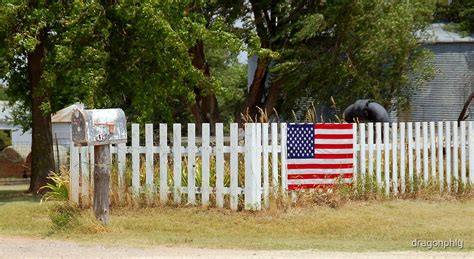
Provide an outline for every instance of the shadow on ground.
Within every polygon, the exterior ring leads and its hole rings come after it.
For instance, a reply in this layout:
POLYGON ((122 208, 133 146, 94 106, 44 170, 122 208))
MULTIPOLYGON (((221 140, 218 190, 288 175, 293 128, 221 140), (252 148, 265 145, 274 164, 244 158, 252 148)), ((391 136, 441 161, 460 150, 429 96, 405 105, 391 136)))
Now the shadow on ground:
POLYGON ((13 202, 17 202, 19 201, 36 203, 40 201, 41 197, 42 196, 34 195, 25 192, 27 191, 29 186, 25 185, 21 184, 23 185, 0 185, 0 205, 3 205, 7 203, 13 202))

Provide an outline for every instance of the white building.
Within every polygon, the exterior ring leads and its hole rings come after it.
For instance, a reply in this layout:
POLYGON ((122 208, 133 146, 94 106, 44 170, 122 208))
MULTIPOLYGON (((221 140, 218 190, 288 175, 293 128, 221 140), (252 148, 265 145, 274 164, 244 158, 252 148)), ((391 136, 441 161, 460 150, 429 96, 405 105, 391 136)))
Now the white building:
POLYGON ((11 131, 12 146, 31 145, 32 136, 30 131, 23 132, 23 128, 17 125, 13 125, 13 120, 11 114, 12 109, 11 108, 6 101, 0 101, 0 130, 6 130, 11 131))
MULTIPOLYGON (((52 130, 53 144, 64 145, 69 145, 71 142, 71 126, 70 126, 72 110, 77 107, 80 108, 84 108, 84 105, 80 103, 76 103, 61 110, 52 115, 52 130)), ((31 130, 23 133, 23 129, 19 125, 14 125, 11 114, 12 110, 8 105, 8 102, 0 101, 0 130, 6 130, 11 131, 12 146, 31 146, 32 139, 31 130)))
POLYGON ((58 144, 59 145, 70 145, 71 141, 71 120, 72 112, 75 108, 84 109, 84 104, 80 103, 76 103, 54 113, 51 119, 52 121, 52 130, 54 145, 58 144))

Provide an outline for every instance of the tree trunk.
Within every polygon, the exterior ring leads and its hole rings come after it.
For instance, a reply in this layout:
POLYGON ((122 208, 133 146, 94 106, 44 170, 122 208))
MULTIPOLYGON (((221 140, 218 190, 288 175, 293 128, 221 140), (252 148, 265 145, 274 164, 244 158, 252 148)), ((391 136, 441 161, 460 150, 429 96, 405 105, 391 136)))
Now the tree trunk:
MULTIPOLYGON (((215 123, 219 122, 220 118, 219 117, 218 104, 217 99, 214 93, 203 93, 203 92, 199 85, 194 87, 195 98, 196 102, 190 108, 194 116, 197 126, 198 133, 202 131, 202 123, 211 123, 211 131, 214 132, 215 123)), ((210 73, 209 68, 206 63, 205 55, 204 50, 204 45, 202 40, 198 40, 195 45, 189 51, 189 53, 192 57, 192 63, 194 67, 202 71, 206 77, 210 77, 210 73)))
POLYGON ((460 125, 460 121, 464 121, 468 117, 465 115, 469 106, 470 106, 471 101, 474 99, 474 92, 472 93, 471 93, 467 100, 465 102, 463 106, 463 108, 458 118, 458 126, 460 125))
POLYGON ((255 71, 253 80, 248 93, 247 94, 244 104, 241 111, 237 116, 236 120, 241 126, 245 121, 244 117, 247 118, 249 117, 253 119, 257 114, 257 110, 258 112, 257 106, 261 105, 262 98, 264 97, 265 84, 268 70, 267 63, 258 58, 257 67, 255 71))
POLYGON ((31 109, 32 115, 32 147, 31 178, 29 192, 37 194, 40 188, 45 185, 48 181, 47 177, 50 172, 54 170, 54 160, 52 135, 51 116, 49 112, 45 113, 41 108, 42 104, 50 102, 50 96, 47 89, 41 86, 40 82, 42 75, 42 63, 44 56, 45 49, 44 46, 44 40, 46 36, 46 31, 44 30, 40 34, 40 42, 32 53, 28 54, 28 77, 31 91, 32 105, 31 109))
MULTIPOLYGON (((280 93, 280 84, 275 82, 267 82, 270 84, 268 91, 265 91, 267 75, 269 72, 269 60, 266 58, 263 59, 259 58, 257 63, 257 67, 255 71, 253 81, 251 85, 240 114, 237 115, 236 120, 241 127, 246 119, 250 119, 259 121, 261 117, 270 116, 273 112, 280 93), (261 110, 265 114, 260 114, 261 110)), ((270 13, 276 9, 276 2, 265 2, 254 0, 250 0, 251 7, 254 17, 254 21, 257 33, 260 39, 261 43, 260 47, 274 50, 276 45, 279 44, 275 41, 271 41, 270 39, 275 36, 277 25, 275 17, 270 13)))

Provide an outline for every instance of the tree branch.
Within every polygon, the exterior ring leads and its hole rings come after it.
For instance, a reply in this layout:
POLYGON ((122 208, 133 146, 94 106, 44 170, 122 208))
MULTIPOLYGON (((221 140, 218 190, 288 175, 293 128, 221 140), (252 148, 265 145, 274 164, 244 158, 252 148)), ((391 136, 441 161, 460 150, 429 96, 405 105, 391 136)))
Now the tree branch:
POLYGON ((460 124, 460 122, 465 120, 466 118, 467 120, 468 115, 465 115, 469 106, 471 102, 474 98, 474 92, 470 94, 470 95, 464 104, 463 108, 458 118, 458 127, 460 124))

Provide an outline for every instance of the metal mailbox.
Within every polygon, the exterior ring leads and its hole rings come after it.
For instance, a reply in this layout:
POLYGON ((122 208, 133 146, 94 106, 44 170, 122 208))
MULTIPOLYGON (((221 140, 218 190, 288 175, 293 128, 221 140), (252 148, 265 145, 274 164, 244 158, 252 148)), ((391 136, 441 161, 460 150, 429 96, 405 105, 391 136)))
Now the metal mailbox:
POLYGON ((76 146, 95 145, 100 145, 124 143, 127 143, 127 132, 125 115, 122 109, 95 109, 89 110, 75 109, 72 114, 71 122, 72 132, 72 140, 76 146))

